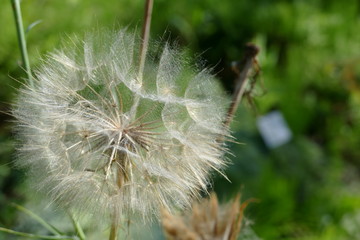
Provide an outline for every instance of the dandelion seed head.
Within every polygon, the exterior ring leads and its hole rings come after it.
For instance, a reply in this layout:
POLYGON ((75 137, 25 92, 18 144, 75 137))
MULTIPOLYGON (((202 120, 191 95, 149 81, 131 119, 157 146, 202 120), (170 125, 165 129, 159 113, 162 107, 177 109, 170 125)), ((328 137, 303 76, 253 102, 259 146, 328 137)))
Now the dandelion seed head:
POLYGON ((146 219, 149 215, 158 214, 160 206, 170 210, 189 206, 192 199, 208 188, 210 174, 214 171, 221 171, 226 164, 224 157, 225 146, 217 140, 229 134, 223 123, 228 102, 217 82, 208 70, 196 70, 181 52, 166 44, 159 55, 152 54, 150 45, 143 74, 139 76, 137 67, 138 55, 137 48, 139 41, 135 35, 124 30, 116 32, 102 30, 87 35, 84 40, 74 38, 61 49, 49 54, 35 73, 36 80, 33 87, 27 86, 21 89, 13 109, 13 114, 16 118, 16 131, 19 142, 17 164, 27 169, 37 189, 47 194, 51 200, 66 208, 74 209, 82 213, 109 215, 116 218, 126 215, 139 214, 146 219))

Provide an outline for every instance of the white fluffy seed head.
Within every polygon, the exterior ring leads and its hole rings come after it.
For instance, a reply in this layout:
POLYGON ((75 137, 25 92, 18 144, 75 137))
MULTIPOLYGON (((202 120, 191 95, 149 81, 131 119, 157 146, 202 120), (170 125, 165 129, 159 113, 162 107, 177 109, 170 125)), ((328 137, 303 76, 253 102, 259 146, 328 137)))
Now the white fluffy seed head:
POLYGON ((225 146, 217 140, 229 135, 223 123, 228 102, 214 77, 207 70, 197 71, 181 53, 166 44, 161 53, 152 57, 148 55, 143 75, 139 77, 137 66, 139 41, 135 35, 124 30, 119 32, 104 31, 88 34, 84 41, 74 38, 71 44, 49 55, 35 74, 36 81, 34 87, 26 86, 21 90, 13 109, 13 114, 16 118, 16 128, 19 144, 17 163, 28 170, 36 187, 46 193, 52 200, 61 206, 85 213, 107 215, 118 219, 122 216, 138 213, 145 218, 153 213, 157 213, 160 206, 168 209, 189 206, 192 199, 208 187, 210 171, 221 171, 225 164, 223 156, 225 146))

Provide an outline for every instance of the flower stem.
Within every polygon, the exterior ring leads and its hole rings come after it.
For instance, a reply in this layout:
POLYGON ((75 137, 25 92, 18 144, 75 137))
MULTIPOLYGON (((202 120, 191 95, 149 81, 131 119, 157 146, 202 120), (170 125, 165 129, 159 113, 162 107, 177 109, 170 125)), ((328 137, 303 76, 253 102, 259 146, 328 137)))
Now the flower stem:
POLYGON ((255 57, 256 57, 259 51, 258 47, 252 44, 248 44, 246 45, 245 54, 243 59, 241 62, 241 69, 236 69, 238 76, 236 80, 235 90, 233 96, 232 101, 230 105, 228 110, 226 119, 224 123, 225 127, 229 127, 230 124, 238 107, 238 106, 242 99, 245 93, 245 91, 249 81, 248 74, 253 65, 255 61, 255 57))
POLYGON ((31 86, 33 85, 33 81, 32 78, 30 65, 28 55, 25 36, 22 19, 21 12, 20 4, 19 0, 11 0, 12 5, 14 14, 16 27, 19 45, 21 53, 22 60, 23 66, 24 67, 27 74, 28 81, 31 86))
POLYGON ((117 240, 118 230, 118 223, 117 225, 115 220, 114 220, 111 226, 110 234, 109 239, 110 240, 117 240))
MULTIPOLYGON (((150 31, 152 13, 153 5, 154 0, 146 0, 145 4, 144 23, 143 22, 141 41, 139 59, 139 78, 142 79, 144 70, 145 62, 148 46, 150 31)), ((109 240, 117 240, 118 231, 119 227, 117 218, 115 216, 114 218, 111 226, 109 240)), ((122 186, 122 182, 121 179, 118 179, 117 183, 119 188, 123 187, 122 186)), ((134 99, 136 108, 138 104, 138 99, 134 99)), ((137 110, 135 109, 132 111, 134 112, 137 110)), ((119 176, 117 177, 120 177, 120 173, 119 176)))
POLYGON ((153 5, 153 0, 146 0, 145 6, 144 23, 142 29, 142 36, 140 50, 139 69, 139 77, 142 78, 145 62, 147 51, 149 39, 152 13, 153 5))
MULTIPOLYGON (((117 240, 119 225, 119 220, 116 215, 117 214, 113 214, 112 219, 112 224, 111 224, 109 240, 117 240)), ((117 171, 117 182, 116 180, 117 185, 119 188, 120 189, 122 188, 124 180, 124 175, 122 169, 118 168, 117 171)))

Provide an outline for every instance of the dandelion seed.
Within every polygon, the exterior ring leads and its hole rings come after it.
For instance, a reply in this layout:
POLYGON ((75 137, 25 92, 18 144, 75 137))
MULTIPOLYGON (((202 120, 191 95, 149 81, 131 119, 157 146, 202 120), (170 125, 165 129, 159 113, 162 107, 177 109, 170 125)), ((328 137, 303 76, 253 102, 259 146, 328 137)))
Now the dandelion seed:
POLYGON ((170 210, 175 207, 182 208, 190 205, 191 200, 208 187, 210 174, 212 170, 221 171, 225 164, 223 156, 225 149, 223 144, 218 142, 219 137, 229 136, 224 123, 227 101, 213 76, 206 70, 196 71, 181 53, 166 44, 158 59, 151 56, 151 45, 142 77, 140 79, 136 64, 138 52, 135 47, 139 44, 135 35, 124 31, 115 32, 103 31, 87 35, 86 40, 73 39, 71 44, 49 55, 35 74, 35 86, 26 86, 21 89, 12 113, 16 118, 16 130, 19 141, 17 164, 29 170, 36 187, 46 194, 59 205, 83 213, 106 215, 118 218, 124 215, 139 214, 145 218, 153 213, 158 214, 160 206, 170 210))

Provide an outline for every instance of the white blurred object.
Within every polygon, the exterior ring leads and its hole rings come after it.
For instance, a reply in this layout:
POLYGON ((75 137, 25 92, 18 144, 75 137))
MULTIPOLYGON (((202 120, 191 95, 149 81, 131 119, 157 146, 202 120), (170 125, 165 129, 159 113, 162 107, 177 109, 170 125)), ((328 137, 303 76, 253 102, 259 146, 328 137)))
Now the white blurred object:
POLYGON ((267 147, 272 149, 280 146, 290 141, 292 137, 292 133, 287 124, 281 112, 276 110, 258 118, 257 121, 257 126, 264 141, 267 147))

